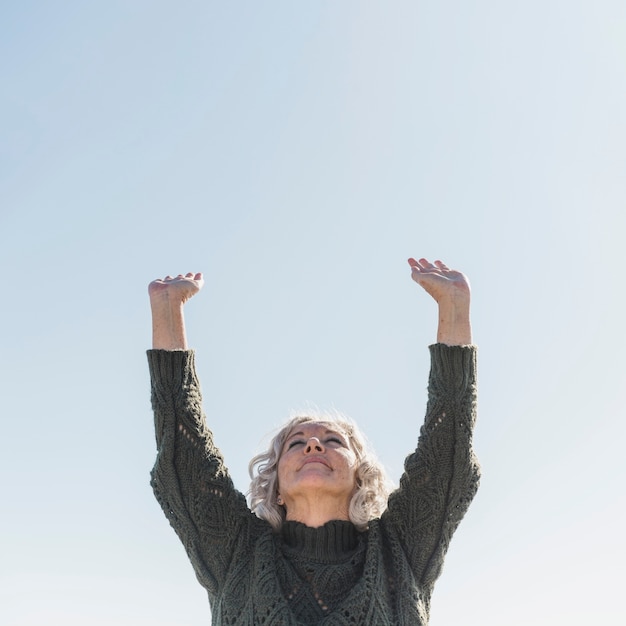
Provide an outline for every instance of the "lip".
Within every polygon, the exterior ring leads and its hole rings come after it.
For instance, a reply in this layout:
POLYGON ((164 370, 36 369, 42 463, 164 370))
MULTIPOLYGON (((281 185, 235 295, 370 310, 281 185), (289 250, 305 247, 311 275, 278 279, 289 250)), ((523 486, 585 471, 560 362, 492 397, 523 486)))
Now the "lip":
POLYGON ((318 463, 323 465, 330 469, 330 466, 324 458, 318 457, 311 457, 306 459, 303 463, 301 468, 308 464, 314 463, 318 463))

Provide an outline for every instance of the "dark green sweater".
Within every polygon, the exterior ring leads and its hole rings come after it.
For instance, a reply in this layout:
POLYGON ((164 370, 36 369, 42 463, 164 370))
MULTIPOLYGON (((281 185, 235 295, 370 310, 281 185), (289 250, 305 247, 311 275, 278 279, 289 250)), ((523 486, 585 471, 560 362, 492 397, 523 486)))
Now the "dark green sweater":
POLYGON ((431 366, 427 412, 416 451, 407 458, 399 488, 391 494, 386 512, 361 533, 348 521, 332 521, 318 529, 295 522, 286 522, 278 534, 249 510, 244 496, 235 488, 206 424, 192 351, 148 351, 158 452, 151 483, 158 501, 184 545, 200 583, 208 591, 214 625, 319 626, 425 626, 428 622, 431 595, 451 538, 476 492, 480 471, 471 447, 476 401, 475 347, 453 347, 437 344, 431 347, 431 366))

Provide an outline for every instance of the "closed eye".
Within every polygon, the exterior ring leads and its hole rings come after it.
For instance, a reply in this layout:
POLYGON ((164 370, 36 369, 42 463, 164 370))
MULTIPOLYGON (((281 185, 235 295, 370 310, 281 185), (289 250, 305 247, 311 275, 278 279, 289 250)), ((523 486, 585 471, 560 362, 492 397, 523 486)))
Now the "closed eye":
POLYGON ((294 440, 288 444, 287 449, 290 449, 297 445, 304 444, 304 441, 300 440, 294 440))
POLYGON ((343 446, 345 445, 344 441, 337 437, 331 437, 326 440, 328 442, 334 442, 339 444, 343 446))

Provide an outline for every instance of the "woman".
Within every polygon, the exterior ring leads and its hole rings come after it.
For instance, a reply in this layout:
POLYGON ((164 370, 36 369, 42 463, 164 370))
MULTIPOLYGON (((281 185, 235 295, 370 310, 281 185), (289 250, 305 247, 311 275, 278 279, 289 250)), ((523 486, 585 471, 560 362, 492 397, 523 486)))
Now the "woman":
POLYGON ((453 534, 471 502, 478 486, 479 468, 471 448, 476 399, 475 348, 471 343, 469 282, 464 275, 439 262, 409 259, 413 279, 437 301, 439 312, 437 343, 432 346, 427 413, 415 452, 407 458, 399 487, 387 498, 385 475, 364 446, 358 431, 346 421, 304 416, 291 421, 275 438, 267 453, 252 460, 251 509, 234 486, 202 414, 200 389, 194 366, 194 353, 188 349, 183 318, 183 304, 203 287, 201 273, 153 281, 149 288, 153 319, 153 350, 148 351, 158 452, 151 481, 156 497, 184 545, 199 581, 208 592, 214 625, 288 626, 317 625, 427 625, 431 594, 453 534))

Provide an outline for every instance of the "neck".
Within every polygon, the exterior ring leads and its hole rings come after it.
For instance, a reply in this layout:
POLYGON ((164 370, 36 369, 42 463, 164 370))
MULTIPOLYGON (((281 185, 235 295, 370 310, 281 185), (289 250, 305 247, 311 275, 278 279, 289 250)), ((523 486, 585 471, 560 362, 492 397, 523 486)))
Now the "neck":
POLYGON ((298 498, 285 503, 287 521, 296 521, 315 528, 320 527, 332 520, 338 520, 349 521, 349 503, 333 499, 323 498, 307 497, 305 498, 298 498))

